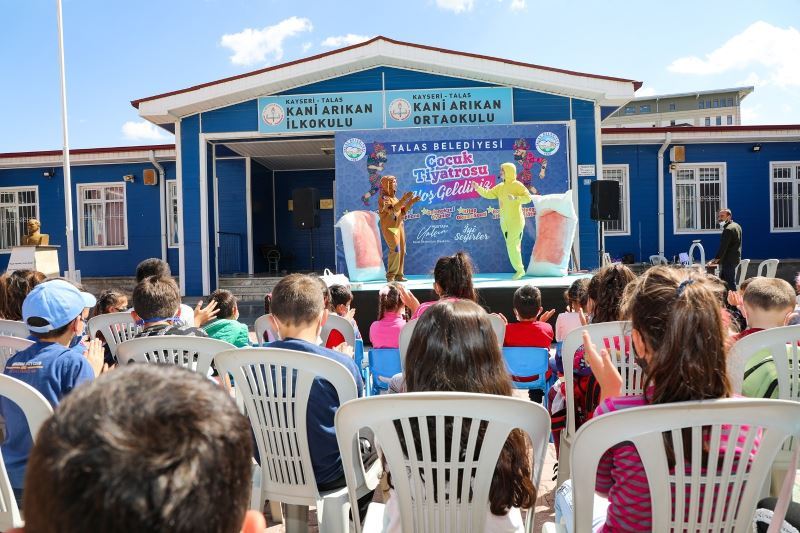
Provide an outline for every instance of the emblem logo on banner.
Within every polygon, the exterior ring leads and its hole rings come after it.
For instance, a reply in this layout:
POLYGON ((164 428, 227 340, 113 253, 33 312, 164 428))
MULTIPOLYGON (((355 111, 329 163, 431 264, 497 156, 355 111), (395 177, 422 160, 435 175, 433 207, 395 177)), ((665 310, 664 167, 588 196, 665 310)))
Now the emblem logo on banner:
POLYGON ((285 111, 281 105, 274 103, 270 103, 265 106, 262 112, 262 119, 265 124, 271 126, 275 126, 281 123, 285 117, 285 111))
POLYGON ((539 153, 545 156, 552 156, 559 150, 560 144, 560 140, 556 134, 548 131, 549 132, 544 132, 538 135, 535 141, 536 148, 539 153))
POLYGON ((346 159, 352 162, 360 161, 366 155, 366 145, 360 138, 351 138, 343 143, 342 152, 346 159))
POLYGON ((409 102, 402 98, 393 99, 389 106, 389 113, 391 118, 397 121, 406 121, 411 115, 411 106, 409 102))

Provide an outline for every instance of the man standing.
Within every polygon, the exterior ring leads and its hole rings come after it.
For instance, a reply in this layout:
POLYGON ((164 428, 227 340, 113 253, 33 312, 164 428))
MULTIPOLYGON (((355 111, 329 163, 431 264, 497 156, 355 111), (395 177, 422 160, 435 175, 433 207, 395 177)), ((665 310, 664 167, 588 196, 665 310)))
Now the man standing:
POLYGON ((729 290, 737 290, 737 283, 735 277, 735 271, 741 260, 742 234, 741 226, 736 223, 732 220, 732 213, 730 209, 725 208, 720 210, 718 214, 718 220, 722 230, 721 240, 718 252, 713 260, 709 262, 709 266, 714 266, 719 265, 721 279, 726 282, 729 290))

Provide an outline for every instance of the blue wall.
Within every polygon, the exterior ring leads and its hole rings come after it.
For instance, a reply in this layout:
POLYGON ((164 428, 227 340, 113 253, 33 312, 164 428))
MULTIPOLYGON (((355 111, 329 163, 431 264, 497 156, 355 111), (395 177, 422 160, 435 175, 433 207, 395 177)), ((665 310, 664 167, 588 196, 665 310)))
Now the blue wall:
MULTIPOLYGON (((139 261, 149 257, 161 257, 161 248, 159 208, 159 186, 145 186, 142 182, 142 171, 153 166, 148 163, 132 163, 127 164, 84 165, 71 167, 74 239, 76 267, 84 277, 108 276, 132 276, 139 261), (126 195, 128 250, 94 250, 80 251, 79 246, 80 221, 78 213, 78 185, 87 183, 125 183, 126 195), (130 174, 135 175, 135 182, 126 184, 121 177, 130 174)), ((49 179, 42 176, 44 168, 0 169, 0 187, 38 186, 39 214, 44 232, 50 235, 50 243, 61 247, 59 251, 59 265, 62 272, 68 268, 66 245, 63 182, 63 168, 55 168, 55 176, 49 179)), ((175 162, 162 162, 167 179, 175 179, 175 162)), ((0 268, 5 269, 11 254, 1 253, 0 258, 0 268)), ((177 275, 177 260, 173 266, 177 275)))
MULTIPOLYGON (((751 152, 753 142, 740 143, 685 144, 687 163, 726 163, 727 187, 727 206, 732 210, 734 219, 743 227, 743 257, 755 259, 776 258, 796 258, 800 249, 800 232, 788 233, 771 233, 770 228, 770 162, 800 160, 800 143, 761 142, 761 152, 751 152)), ((614 258, 626 253, 633 253, 639 261, 639 238, 641 237, 641 259, 645 260, 658 251, 657 196, 657 152, 660 145, 616 145, 603 147, 603 164, 629 164, 631 236, 606 236, 606 247, 614 258)), ((687 252, 693 239, 701 239, 707 258, 713 258, 719 244, 719 232, 675 235, 673 228, 672 175, 669 170, 668 150, 664 159, 665 233, 665 255, 669 258, 681 252, 687 252)))
POLYGON ((272 171, 254 161, 251 161, 251 194, 252 208, 254 273, 267 272, 267 265, 260 250, 262 245, 275 245, 274 221, 273 216, 272 171))
POLYGON ((217 160, 216 176, 218 181, 218 196, 220 243, 220 273, 247 272, 247 242, 246 189, 246 168, 247 160, 243 158, 217 160), (238 258, 232 255, 238 246, 238 258), (223 258, 223 254, 230 256, 223 258))

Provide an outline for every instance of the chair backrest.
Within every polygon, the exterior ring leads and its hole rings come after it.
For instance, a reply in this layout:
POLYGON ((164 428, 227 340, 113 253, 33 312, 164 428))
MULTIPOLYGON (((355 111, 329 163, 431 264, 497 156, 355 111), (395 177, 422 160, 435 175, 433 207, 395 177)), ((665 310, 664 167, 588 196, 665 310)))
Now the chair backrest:
POLYGON ((11 356, 17 352, 25 349, 34 344, 34 342, 30 340, 22 338, 0 335, 0 374, 5 367, 6 363, 11 356))
POLYGON ((539 375, 542 380, 548 368, 549 360, 549 350, 545 348, 527 347, 503 347, 502 350, 504 359, 510 375, 521 377, 529 377, 535 375, 539 375))
MULTIPOLYGON (((0 374, 0 396, 7 398, 18 406, 26 417, 31 436, 35 440, 41 426, 52 414, 53 410, 49 402, 36 389, 25 383, 9 376, 0 374)), ((5 531, 12 528, 22 526, 23 522, 4 463, 0 458, 0 530, 5 531)))
POLYGON ((102 334, 112 354, 117 356, 117 349, 118 345, 133 338, 140 332, 142 328, 136 324, 133 318, 129 312, 117 312, 94 316, 87 322, 91 338, 95 338, 98 332, 102 334))
POLYGON ((327 345, 328 339, 332 331, 335 330, 342 334, 347 344, 355 349, 355 331, 353 325, 346 319, 331 312, 328 317, 320 332, 320 336, 323 342, 323 345, 327 345))
MULTIPOLYGON (((357 389, 353 376, 344 365, 316 354, 276 348, 253 348, 241 350, 228 350, 216 355, 215 364, 220 373, 227 373, 233 376, 237 392, 243 399, 253 429, 262 467, 262 481, 266 498, 290 504, 304 505, 316 505, 319 494, 313 472, 307 436, 306 414, 310 391, 315 379, 319 377, 327 381, 335 388, 341 404, 357 397, 357 389)), ((357 449, 350 453, 358 454, 357 449)))
MULTIPOLYGON (((519 428, 530 436, 533 447, 533 484, 538 487, 547 444, 549 440, 550 419, 546 410, 538 404, 514 398, 482 394, 440 393, 411 393, 373 397, 351 401, 341 406, 335 417, 336 431, 352 506, 356 506, 354 469, 358 466, 358 457, 347 453, 358 439, 358 431, 365 426, 371 428, 386 460, 398 500, 403 531, 433 532, 438 531, 483 532, 489 509, 489 490, 500 453, 510 431, 519 428), (480 444, 478 427, 484 424, 485 432, 480 444), (468 424, 468 438, 461 440, 462 428, 466 430, 468 424)), ((527 519, 532 523, 534 511, 530 508, 527 519)))
POLYGON ((575 351, 583 344, 582 334, 584 330, 589 332, 590 336, 598 351, 604 348, 608 350, 611 358, 623 378, 622 396, 642 394, 642 369, 634 362, 630 337, 631 327, 629 321, 617 321, 589 325, 571 331, 564 340, 562 347, 562 360, 566 385, 567 423, 565 430, 568 436, 573 436, 575 432, 575 409, 573 363, 575 351))
POLYGON ((498 315, 493 313, 488 315, 493 329, 497 337, 499 345, 502 347, 504 342, 506 327, 506 322, 498 315))
POLYGON ((215 355, 234 346, 229 343, 217 339, 177 335, 164 335, 131 339, 118 345, 117 356, 120 364, 127 364, 133 362, 140 363, 171 364, 190 369, 203 375, 209 374, 211 363, 215 355))
POLYGON ((737 286, 740 286, 747 278, 747 272, 749 267, 750 259, 742 259, 736 269, 735 277, 737 281, 737 286))
POLYGON ((399 337, 399 349, 401 364, 404 367, 406 355, 413 331, 418 319, 408 320, 401 330, 399 337))
POLYGON ((591 531, 596 469, 605 451, 621 442, 630 441, 636 447, 646 473, 652 504, 652 531, 752 532, 752 518, 763 486, 770 472, 773 459, 787 436, 797 434, 800 429, 800 403, 765 400, 725 399, 696 402, 684 402, 625 409, 594 418, 583 425, 576 434, 571 453, 571 463, 575 516, 574 531, 591 531), (676 468, 670 469, 664 434, 670 435, 676 468), (750 468, 742 468, 738 459, 751 458, 750 468), (706 461, 702 460, 702 442, 707 444, 708 451, 706 461), (726 446, 725 438, 738 446, 726 446), (691 445, 691 451, 686 453, 684 443, 691 445), (706 469, 705 465, 720 465, 716 468, 706 469))
POLYGON ((26 339, 30 334, 27 326, 24 322, 11 320, 0 319, 0 335, 11 336, 26 339))
POLYGON ((759 264, 757 272, 757 276, 762 276, 770 278, 774 278, 776 276, 777 268, 779 263, 779 259, 767 259, 759 264))
POLYGON ((657 254, 655 255, 648 256, 650 261, 653 266, 662 265, 668 265, 668 263, 667 259, 663 256, 657 254))
POLYGON ((269 340, 265 340, 265 332, 269 333, 269 338, 276 340, 280 340, 280 337, 273 327, 270 318, 270 314, 266 314, 259 317, 255 320, 254 327, 257 339, 257 344, 262 345, 269 340))
POLYGON ((729 357, 729 374, 733 389, 737 393, 741 392, 745 367, 748 360, 760 352, 764 352, 773 358, 776 370, 778 382, 778 399, 800 401, 800 367, 797 363, 800 355, 800 325, 795 325, 768 329, 750 334, 735 343, 729 357))
POLYGON ((387 348, 378 349, 372 348, 369 354, 369 366, 374 385, 373 388, 388 389, 388 379, 403 370, 401 360, 399 349, 387 348))

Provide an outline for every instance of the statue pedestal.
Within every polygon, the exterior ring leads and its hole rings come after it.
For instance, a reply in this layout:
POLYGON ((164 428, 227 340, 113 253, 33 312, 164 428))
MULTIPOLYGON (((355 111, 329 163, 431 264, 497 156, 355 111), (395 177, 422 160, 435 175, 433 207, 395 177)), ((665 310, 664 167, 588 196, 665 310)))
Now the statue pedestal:
POLYGON ((49 277, 60 275, 58 252, 59 246, 19 246, 13 247, 11 253, 7 269, 8 273, 18 270, 27 269, 39 271, 49 277))

